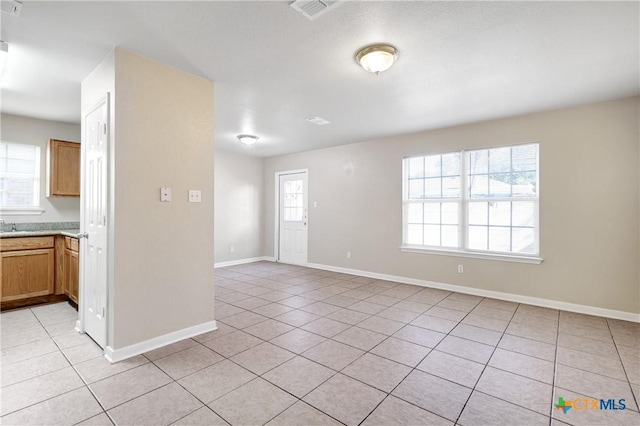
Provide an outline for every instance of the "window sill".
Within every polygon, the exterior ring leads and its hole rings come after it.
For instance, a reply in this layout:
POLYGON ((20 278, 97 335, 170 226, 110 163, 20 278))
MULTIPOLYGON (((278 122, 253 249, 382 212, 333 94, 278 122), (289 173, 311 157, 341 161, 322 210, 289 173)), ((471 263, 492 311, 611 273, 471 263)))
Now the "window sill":
POLYGON ((440 250, 425 248, 414 246, 401 246, 400 249, 403 252, 429 254, 449 256, 500 261, 534 264, 542 264, 543 258, 531 256, 524 256, 493 253, 488 253, 470 252, 454 250, 440 250))
POLYGON ((4 216, 13 216, 34 215, 41 215, 45 210, 40 208, 30 207, 16 208, 6 207, 4 208, 0 208, 0 213, 4 216))

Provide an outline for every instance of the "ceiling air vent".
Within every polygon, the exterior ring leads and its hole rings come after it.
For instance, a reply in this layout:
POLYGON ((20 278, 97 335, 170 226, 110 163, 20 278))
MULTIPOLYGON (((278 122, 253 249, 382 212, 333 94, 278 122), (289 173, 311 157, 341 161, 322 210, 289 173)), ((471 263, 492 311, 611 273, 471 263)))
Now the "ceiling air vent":
POLYGON ((22 7, 22 3, 16 1, 6 0, 2 0, 0 3, 2 12, 7 13, 14 16, 19 17, 22 7))
POLYGON ((321 16, 330 10, 335 8, 339 6, 341 2, 334 0, 296 0, 289 4, 292 8, 310 20, 314 20, 320 16, 321 16))
POLYGON ((322 126, 326 125, 331 124, 331 122, 318 116, 313 116, 315 117, 307 117, 305 120, 317 125, 322 126))

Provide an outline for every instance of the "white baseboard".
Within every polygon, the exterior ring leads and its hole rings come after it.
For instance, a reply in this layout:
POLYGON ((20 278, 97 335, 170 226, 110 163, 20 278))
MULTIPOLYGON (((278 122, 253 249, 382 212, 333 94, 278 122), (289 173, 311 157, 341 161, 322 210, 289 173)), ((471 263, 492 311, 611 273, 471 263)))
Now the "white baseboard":
POLYGON ((571 303, 501 292, 423 280, 359 270, 345 268, 322 264, 308 263, 307 267, 342 273, 396 282, 451 291, 473 295, 492 298, 544 307, 557 309, 584 314, 611 318, 634 322, 640 322, 640 314, 571 303))
POLYGON ((204 333, 217 330, 216 320, 190 327, 160 336, 119 349, 114 349, 109 346, 105 347, 104 356, 110 363, 118 362, 132 357, 167 345, 182 340, 204 333))
POLYGON ((276 261, 273 257, 264 256, 262 257, 258 257, 241 259, 230 261, 220 262, 214 263, 214 268, 222 268, 232 266, 239 265, 256 262, 261 261, 276 261))

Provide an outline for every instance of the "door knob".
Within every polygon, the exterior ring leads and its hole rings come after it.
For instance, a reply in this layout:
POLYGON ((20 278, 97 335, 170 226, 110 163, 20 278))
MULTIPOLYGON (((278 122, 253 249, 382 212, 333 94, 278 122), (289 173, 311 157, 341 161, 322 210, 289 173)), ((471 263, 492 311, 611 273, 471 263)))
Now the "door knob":
POLYGON ((87 232, 85 232, 77 234, 77 238, 80 239, 84 238, 88 239, 89 235, 87 232))

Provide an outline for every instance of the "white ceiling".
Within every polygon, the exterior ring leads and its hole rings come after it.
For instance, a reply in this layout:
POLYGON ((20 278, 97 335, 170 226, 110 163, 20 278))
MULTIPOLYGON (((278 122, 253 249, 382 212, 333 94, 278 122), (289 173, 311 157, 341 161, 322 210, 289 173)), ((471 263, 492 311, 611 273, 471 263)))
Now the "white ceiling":
POLYGON ((368 140, 381 137, 634 95, 640 92, 639 2, 368 2, 349 1, 312 22, 281 1, 261 2, 152 2, 41 2, 25 1, 20 18, 1 14, 1 37, 11 48, 2 78, 2 112, 59 121, 80 122, 80 83, 115 45, 212 80, 216 85, 216 147, 259 156, 269 156, 368 140), (379 42, 392 43, 401 53, 394 68, 377 76, 367 73, 354 63, 353 56, 360 47, 379 42), (234 136, 243 133, 260 135, 259 145, 248 148, 240 145, 234 136), (304 120, 310 116, 321 116, 333 124, 321 127, 304 120))

